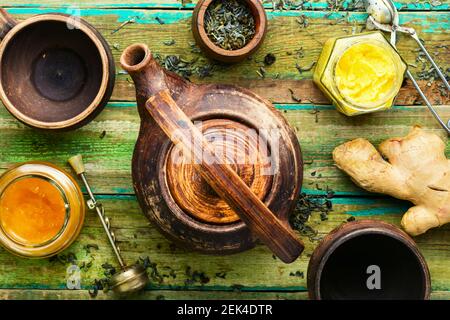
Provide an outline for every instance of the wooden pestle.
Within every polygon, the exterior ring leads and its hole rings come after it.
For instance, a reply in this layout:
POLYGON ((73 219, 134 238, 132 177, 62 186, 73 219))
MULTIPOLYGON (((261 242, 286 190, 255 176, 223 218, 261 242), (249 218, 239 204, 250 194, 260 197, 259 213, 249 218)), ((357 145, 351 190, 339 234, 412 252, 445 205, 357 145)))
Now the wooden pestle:
POLYGON ((305 247, 292 230, 273 214, 269 208, 257 197, 233 169, 221 159, 214 154, 214 150, 198 129, 180 108, 171 96, 169 90, 164 90, 151 97, 146 104, 146 109, 164 132, 175 145, 181 147, 187 157, 193 155, 192 163, 205 180, 220 197, 225 200, 260 240, 269 247, 276 256, 286 263, 290 263, 296 260, 305 247))

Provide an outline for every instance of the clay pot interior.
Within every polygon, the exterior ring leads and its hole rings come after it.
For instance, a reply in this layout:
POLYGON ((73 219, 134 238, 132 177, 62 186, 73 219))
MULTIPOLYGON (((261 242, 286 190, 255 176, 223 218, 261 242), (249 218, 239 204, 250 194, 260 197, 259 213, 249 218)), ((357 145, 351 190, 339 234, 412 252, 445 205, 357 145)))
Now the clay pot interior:
POLYGON ((60 16, 56 19, 41 19, 24 27, 8 39, 1 59, 1 81, 5 103, 9 111, 20 120, 32 126, 51 129, 57 129, 69 127, 77 124, 97 112, 96 108, 102 108, 111 94, 115 73, 109 74, 108 55, 100 40, 96 39, 92 32, 86 33, 86 29, 68 28, 67 17, 60 16))
MULTIPOLYGON (((217 195, 189 161, 186 161, 186 157, 175 148, 171 148, 168 154, 166 162, 167 182, 170 194, 181 209, 195 219, 202 223, 221 225, 240 223, 240 218, 232 208, 222 199, 217 195)), ((259 153, 261 148, 257 139, 251 139, 246 133, 249 127, 231 119, 212 119, 204 121, 199 127, 208 141, 217 150, 230 150, 230 145, 226 141, 237 141, 236 145, 233 145, 233 152, 223 160, 233 168, 259 199, 266 201, 268 196, 272 196, 271 191, 273 176, 261 174, 264 165, 263 154, 259 153), (254 163, 244 163, 239 160, 250 154, 257 157, 254 163)))
POLYGON ((356 299, 367 300, 408 299, 427 299, 429 292, 429 277, 428 270, 421 257, 404 242, 400 239, 384 233, 363 233, 336 241, 326 253, 316 272, 316 279, 319 283, 318 298, 326 300, 352 300, 356 299), (369 290, 367 286, 367 280, 372 273, 367 274, 367 268, 372 265, 379 266, 381 273, 381 290, 369 290))
POLYGON ((247 4, 254 18, 255 24, 255 35, 243 48, 236 50, 225 50, 215 44, 208 36, 204 28, 205 14, 208 7, 214 0, 204 0, 198 2, 193 14, 192 27, 193 33, 198 45, 202 48, 207 55, 213 59, 227 63, 231 63, 238 62, 243 60, 255 52, 259 48, 263 41, 267 30, 267 18, 264 7, 259 0, 240 0, 247 4))

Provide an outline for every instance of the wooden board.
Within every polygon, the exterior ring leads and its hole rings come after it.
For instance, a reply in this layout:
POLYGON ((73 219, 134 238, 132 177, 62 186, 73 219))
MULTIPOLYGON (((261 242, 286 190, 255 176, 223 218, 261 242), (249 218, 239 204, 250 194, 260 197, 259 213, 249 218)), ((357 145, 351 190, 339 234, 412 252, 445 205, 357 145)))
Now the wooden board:
MULTIPOLYGON (((92 0, 79 0, 74 4, 58 0, 48 0, 44 1, 36 0, 29 0, 25 1, 19 0, 9 0, 2 3, 5 8, 12 7, 17 7, 36 8, 47 7, 58 8, 62 7, 99 8, 145 8, 152 9, 156 8, 171 9, 192 9, 198 1, 196 0, 152 0, 148 1, 136 0, 120 1, 122 0, 102 0, 98 1, 92 0)), ((449 10, 449 0, 437 1, 427 1, 419 0, 413 1, 403 0, 395 1, 396 6, 399 10, 406 11, 433 10, 433 11, 442 10, 449 10)), ((329 8, 330 4, 323 0, 309 0, 305 1, 285 1, 284 9, 295 9, 316 10, 329 8)), ((362 4, 355 6, 351 0, 337 1, 337 9, 343 10, 356 10, 363 11, 362 4)), ((265 7, 272 9, 274 6, 272 0, 264 0, 265 7)))
MULTIPOLYGON (((286 265, 273 258, 267 248, 260 246, 248 252, 232 256, 212 257, 185 251, 172 245, 142 216, 133 193, 130 171, 131 155, 140 125, 134 100, 134 87, 125 73, 118 67, 118 79, 112 100, 102 114, 89 125, 75 132, 54 134, 32 130, 18 123, 4 108, 0 108, 0 173, 16 162, 32 160, 47 160, 67 168, 66 161, 69 156, 80 152, 84 155, 91 182, 110 216, 126 260, 131 261, 147 256, 156 264, 159 276, 154 276, 151 284, 139 299, 201 299, 205 298, 252 299, 306 299, 306 281, 296 271, 306 273, 309 256, 318 242, 305 239, 306 253, 293 265, 286 265), (204 283, 192 280, 190 274, 193 270, 204 274, 204 283)), ((233 66, 215 66, 211 77, 201 78, 195 75, 190 80, 197 82, 215 82, 239 84, 252 89, 275 103, 295 129, 301 144, 306 162, 304 191, 310 194, 322 194, 327 187, 335 191, 334 209, 327 222, 314 215, 309 224, 323 236, 350 217, 379 219, 399 225, 401 215, 409 207, 408 203, 368 193, 358 188, 332 164, 331 152, 336 145, 353 138, 365 137, 377 144, 388 137, 404 135, 414 123, 447 138, 410 86, 406 84, 397 100, 397 107, 390 111, 350 119, 336 112, 311 83, 311 71, 299 73, 295 66, 309 67, 319 56, 322 44, 328 37, 358 32, 362 29, 366 15, 362 12, 337 12, 329 16, 325 1, 313 1, 310 8, 299 10, 272 11, 268 2, 269 33, 264 45, 252 59, 233 66), (266 53, 274 53, 278 59, 275 64, 266 68, 266 78, 262 79, 257 72, 266 53), (296 21, 304 16, 308 22, 306 29, 296 21), (300 103, 293 100, 289 88, 301 99, 300 103), (301 57, 295 52, 303 47, 301 57)), ((105 0, 101 1, 82 0, 77 2, 80 14, 100 30, 112 47, 116 61, 125 47, 135 42, 147 42, 154 53, 179 55, 188 60, 199 59, 198 65, 213 63, 200 54, 191 52, 192 36, 189 25, 193 4, 182 5, 176 0, 128 1, 105 0), (163 43, 173 38, 176 44, 169 46, 163 43), (119 28, 125 22, 135 17, 136 21, 119 28), (165 24, 158 24, 156 17, 161 18, 165 24)), ((66 289, 66 270, 71 263, 45 260, 31 261, 15 257, 0 249, 0 299, 87 299, 94 280, 103 277, 103 262, 116 263, 96 215, 89 213, 80 238, 64 254, 74 253, 78 264, 92 262, 92 266, 82 272, 82 288, 74 291, 66 289), (83 246, 97 243, 100 249, 87 253, 83 246)), ((428 47, 444 70, 450 67, 449 0, 433 7, 427 1, 402 6, 401 21, 416 28, 428 47)), ((432 274, 433 299, 450 299, 450 226, 444 226, 416 239, 426 258, 432 274)), ((59 0, 33 1, 12 0, 1 4, 19 20, 37 14, 47 12, 78 13, 69 4, 59 0)), ((422 85, 432 97, 444 119, 450 119, 449 96, 441 95, 438 82, 422 81, 422 85)), ((416 74, 421 71, 422 63, 416 61, 415 43, 401 35, 398 48, 408 62, 418 66, 410 68, 416 74)), ((110 294, 100 293, 98 299, 115 298, 110 294)), ((447 140, 446 154, 450 157, 450 145, 447 140)))

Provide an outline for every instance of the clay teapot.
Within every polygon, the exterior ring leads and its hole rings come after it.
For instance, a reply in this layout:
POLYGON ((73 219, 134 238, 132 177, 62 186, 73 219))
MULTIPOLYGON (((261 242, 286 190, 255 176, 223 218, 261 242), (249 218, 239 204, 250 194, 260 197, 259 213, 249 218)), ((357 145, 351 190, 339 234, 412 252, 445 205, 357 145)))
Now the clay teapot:
POLYGON ((267 101, 245 89, 227 85, 196 85, 161 67, 145 44, 135 44, 125 50, 121 58, 121 65, 130 75, 135 83, 138 109, 141 119, 140 131, 135 148, 132 164, 132 174, 135 191, 143 212, 169 238, 184 247, 206 253, 225 254, 239 252, 252 248, 258 239, 267 245, 283 262, 292 262, 301 254, 303 246, 289 226, 288 219, 294 209, 300 193, 303 175, 302 155, 297 138, 281 114, 267 101), (211 157, 202 158, 204 149, 211 157), (216 150, 226 150, 231 152, 220 153, 216 150), (189 149, 189 141, 193 143, 189 149))

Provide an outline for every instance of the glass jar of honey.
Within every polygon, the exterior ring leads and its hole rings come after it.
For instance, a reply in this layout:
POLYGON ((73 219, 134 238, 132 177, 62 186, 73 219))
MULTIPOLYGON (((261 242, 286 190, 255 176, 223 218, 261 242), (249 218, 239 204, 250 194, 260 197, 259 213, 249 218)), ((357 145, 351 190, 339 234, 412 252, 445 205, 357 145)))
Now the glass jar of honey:
POLYGON ((313 77, 315 83, 333 103, 339 111, 349 116, 379 111, 391 108, 403 82, 404 76, 408 66, 395 49, 380 32, 370 32, 361 34, 328 39, 319 58, 313 77))
POLYGON ((9 251, 20 256, 32 258, 45 258, 57 254, 68 247, 77 237, 82 227, 84 221, 85 209, 83 195, 77 183, 71 176, 61 169, 51 164, 43 162, 28 162, 14 167, 0 177, 0 243, 9 251))

